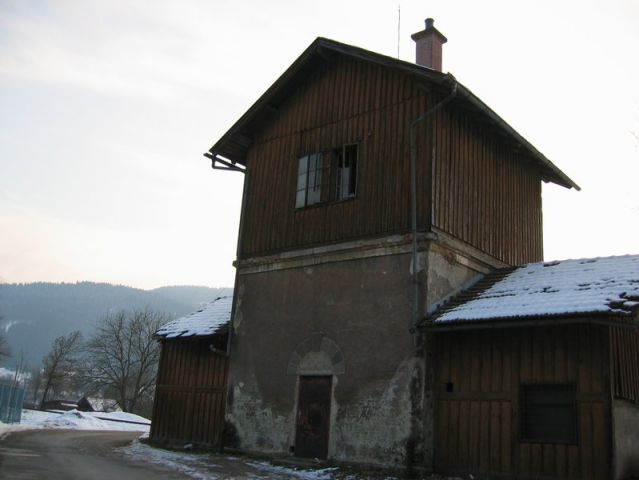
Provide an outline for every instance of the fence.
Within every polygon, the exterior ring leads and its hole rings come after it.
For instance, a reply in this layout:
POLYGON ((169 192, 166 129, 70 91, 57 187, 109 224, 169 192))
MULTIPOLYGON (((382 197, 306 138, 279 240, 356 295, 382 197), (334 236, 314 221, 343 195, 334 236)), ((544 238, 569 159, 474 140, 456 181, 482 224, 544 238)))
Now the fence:
POLYGON ((19 423, 21 418, 22 409, 22 405, 24 397, 24 388, 12 385, 4 384, 0 383, 0 422, 5 423, 19 423))

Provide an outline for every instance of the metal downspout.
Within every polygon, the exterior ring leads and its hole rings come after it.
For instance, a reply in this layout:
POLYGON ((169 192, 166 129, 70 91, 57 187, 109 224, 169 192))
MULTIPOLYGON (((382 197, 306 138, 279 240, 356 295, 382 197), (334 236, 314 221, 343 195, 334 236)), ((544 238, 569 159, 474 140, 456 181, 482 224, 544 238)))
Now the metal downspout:
POLYGON ((228 161, 211 152, 207 152, 202 155, 212 160, 212 169, 241 172, 245 175, 243 189, 239 224, 238 233, 238 237, 236 249, 236 259, 235 261, 236 273, 234 281, 232 306, 230 319, 227 336, 226 355, 230 357, 232 331, 233 321, 235 313, 235 306, 237 297, 238 272, 240 267, 241 247, 241 242, 243 234, 245 204, 247 185, 247 168, 238 168, 235 161, 228 161), (219 162, 225 166, 217 167, 215 162, 219 162))
POLYGON ((227 338, 226 355, 230 358, 233 330, 234 318, 236 310, 237 295, 238 287, 239 271, 241 264, 241 246, 243 235, 244 220, 246 197, 248 178, 246 171, 244 171, 244 177, 241 206, 237 245, 236 250, 236 257, 235 264, 236 272, 234 281, 232 307, 227 338))
MULTIPOLYGON (((453 82, 453 87, 451 93, 445 98, 413 121, 410 125, 410 180, 411 196, 412 264, 412 271, 414 290, 413 314, 410 321, 409 330, 411 333, 415 333, 415 326, 420 322, 420 297, 419 292, 417 230, 417 198, 416 175, 416 159, 417 155, 416 134, 416 129, 418 125, 443 107, 452 100, 457 94, 458 88, 458 84, 455 78, 449 75, 453 82)), ((428 231, 431 231, 432 221, 432 213, 429 219, 428 231)), ((432 185, 431 187, 431 205, 432 203, 432 185)), ((428 263, 424 268, 428 271, 428 263)))
MULTIPOLYGON (((236 171, 243 173, 244 177, 238 234, 235 265, 236 271, 234 282, 231 314, 228 326, 226 348, 226 352, 227 362, 230 362, 231 349, 232 343, 234 316, 235 316, 237 297, 239 272, 241 255, 241 243, 243 235, 244 219, 247 186, 248 180, 247 168, 242 169, 238 168, 218 168, 223 170, 236 171)), ((223 417, 226 417, 226 408, 229 378, 227 372, 227 377, 225 397, 223 401, 224 410, 223 417)), ((213 160, 212 164, 212 168, 216 169, 215 164, 215 156, 206 153, 203 155, 213 160)), ((223 451, 224 446, 223 442, 223 438, 220 439, 220 451, 223 451)))

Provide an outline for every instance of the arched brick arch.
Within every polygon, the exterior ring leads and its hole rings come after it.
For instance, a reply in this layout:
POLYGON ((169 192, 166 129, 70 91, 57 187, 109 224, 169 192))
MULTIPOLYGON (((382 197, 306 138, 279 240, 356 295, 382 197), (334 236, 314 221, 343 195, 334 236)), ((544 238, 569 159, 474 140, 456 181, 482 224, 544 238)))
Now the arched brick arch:
POLYGON ((338 344, 334 340, 320 332, 315 332, 297 345, 290 357, 287 370, 287 374, 292 375, 340 375, 346 373, 346 367, 344 357, 341 349, 338 344))

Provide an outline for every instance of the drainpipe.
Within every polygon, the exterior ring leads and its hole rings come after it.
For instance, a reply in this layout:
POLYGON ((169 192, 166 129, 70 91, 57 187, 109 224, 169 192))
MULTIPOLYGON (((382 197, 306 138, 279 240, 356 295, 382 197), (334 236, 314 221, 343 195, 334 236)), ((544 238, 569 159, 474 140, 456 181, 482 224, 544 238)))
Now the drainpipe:
POLYGON ((219 157, 217 154, 212 154, 207 152, 203 155, 212 160, 212 168, 222 170, 239 172, 245 175, 244 180, 239 224, 237 245, 236 248, 236 258, 235 262, 236 273, 234 281, 232 305, 230 319, 228 327, 226 351, 226 356, 230 358, 231 348, 231 342, 233 331, 233 326, 236 307, 238 285, 239 271, 241 259, 241 243, 243 236, 244 219, 247 185, 248 181, 247 168, 238 167, 235 162, 231 162, 219 157), (223 166, 217 166, 218 161, 223 166))
MULTIPOLYGON (((418 268, 417 233, 417 198, 416 175, 416 159, 417 155, 416 134, 416 129, 419 124, 424 121, 454 99, 457 94, 458 88, 458 84, 455 78, 451 75, 446 75, 453 81, 453 87, 451 92, 448 96, 411 122, 410 127, 410 177, 411 199, 412 255, 414 294, 413 315, 409 325, 409 331, 415 334, 415 327, 420 320, 420 304, 418 268)), ((431 230, 432 222, 432 213, 429 222, 428 232, 431 230)), ((432 202, 432 185, 431 187, 431 204, 432 202)), ((428 270, 428 264, 426 263, 425 269, 428 270)))

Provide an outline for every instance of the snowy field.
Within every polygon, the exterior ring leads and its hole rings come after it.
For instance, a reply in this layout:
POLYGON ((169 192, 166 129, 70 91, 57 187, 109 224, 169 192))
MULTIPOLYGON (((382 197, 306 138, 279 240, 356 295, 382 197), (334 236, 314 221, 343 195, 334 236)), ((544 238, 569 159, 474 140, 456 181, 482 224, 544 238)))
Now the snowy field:
POLYGON ((21 424, 5 424, 0 421, 0 439, 10 432, 15 431, 45 428, 52 428, 86 430, 138 431, 142 433, 148 432, 150 428, 150 421, 137 415, 121 412, 106 413, 102 412, 82 412, 74 410, 58 413, 24 409, 22 413, 21 424), (133 424, 124 422, 140 422, 146 425, 133 424))

